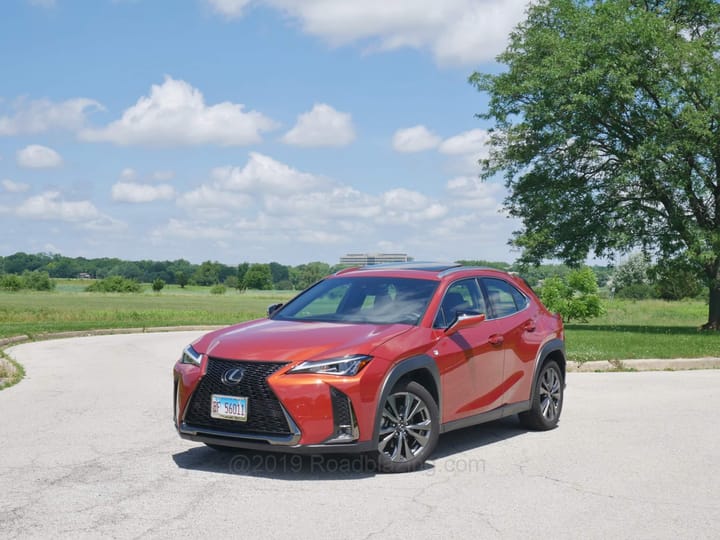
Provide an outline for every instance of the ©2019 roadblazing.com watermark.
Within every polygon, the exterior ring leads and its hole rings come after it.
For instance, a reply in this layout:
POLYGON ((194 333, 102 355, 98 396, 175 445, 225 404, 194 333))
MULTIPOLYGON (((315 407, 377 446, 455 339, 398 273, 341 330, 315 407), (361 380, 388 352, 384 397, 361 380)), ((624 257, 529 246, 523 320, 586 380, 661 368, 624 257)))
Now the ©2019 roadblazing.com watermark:
MULTIPOLYGON (((262 475, 267 474, 279 475, 286 474, 322 474, 339 475, 345 474, 354 475, 372 474, 382 472, 376 458, 368 455, 359 455, 337 456, 319 455, 303 456, 295 454, 249 454, 237 453, 231 459, 229 465, 229 471, 234 474, 262 475)), ((458 457, 442 459, 432 462, 427 462, 419 467, 417 472, 429 475, 442 474, 476 474, 485 472, 486 465, 484 460, 475 458, 458 457)))

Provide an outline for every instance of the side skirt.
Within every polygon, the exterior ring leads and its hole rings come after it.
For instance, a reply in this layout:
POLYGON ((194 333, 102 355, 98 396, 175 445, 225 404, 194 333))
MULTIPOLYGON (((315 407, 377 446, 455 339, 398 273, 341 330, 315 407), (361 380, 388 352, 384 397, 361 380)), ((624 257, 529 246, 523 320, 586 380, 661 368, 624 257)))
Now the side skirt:
POLYGON ((445 433, 451 431, 479 424, 488 422, 530 410, 531 406, 531 400, 505 405, 484 413, 474 415, 442 424, 441 429, 441 433, 445 433))

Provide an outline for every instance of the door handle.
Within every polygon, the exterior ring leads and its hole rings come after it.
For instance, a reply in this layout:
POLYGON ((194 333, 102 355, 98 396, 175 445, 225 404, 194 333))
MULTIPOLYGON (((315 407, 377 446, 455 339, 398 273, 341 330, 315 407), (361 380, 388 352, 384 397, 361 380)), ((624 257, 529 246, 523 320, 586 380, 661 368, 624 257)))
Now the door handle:
POLYGON ((534 320, 528 320, 524 326, 524 330, 528 332, 534 332, 536 328, 536 324, 534 320))
POLYGON ((502 345, 504 341, 504 339, 502 335, 496 334, 494 335, 489 337, 489 343, 493 345, 502 345))

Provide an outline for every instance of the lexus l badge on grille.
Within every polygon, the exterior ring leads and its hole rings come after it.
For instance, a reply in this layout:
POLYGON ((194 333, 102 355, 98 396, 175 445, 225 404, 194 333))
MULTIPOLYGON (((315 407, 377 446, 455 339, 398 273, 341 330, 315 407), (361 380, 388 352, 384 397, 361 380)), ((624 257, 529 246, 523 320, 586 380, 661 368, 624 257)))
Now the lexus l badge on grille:
POLYGON ((244 375, 245 370, 241 368, 231 368, 224 372, 220 380, 226 385, 231 386, 235 386, 239 384, 242 380, 244 375))

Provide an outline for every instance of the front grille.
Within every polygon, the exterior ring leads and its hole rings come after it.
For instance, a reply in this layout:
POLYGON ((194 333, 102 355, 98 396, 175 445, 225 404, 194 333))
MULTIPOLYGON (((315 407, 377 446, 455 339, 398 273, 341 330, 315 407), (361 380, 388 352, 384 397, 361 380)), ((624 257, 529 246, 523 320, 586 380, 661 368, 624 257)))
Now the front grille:
POLYGON ((291 433, 288 423, 279 401, 267 383, 267 377, 287 364, 272 362, 256 362, 227 360, 210 357, 206 373, 199 383, 191 399, 185 419, 187 425, 196 428, 205 428, 243 434, 258 434, 287 435, 291 433), (248 397, 248 412, 247 421, 243 422, 214 418, 210 416, 212 394, 244 397, 248 397), (227 370, 238 367, 244 369, 244 376, 237 386, 228 386, 221 381, 221 377, 227 370))

